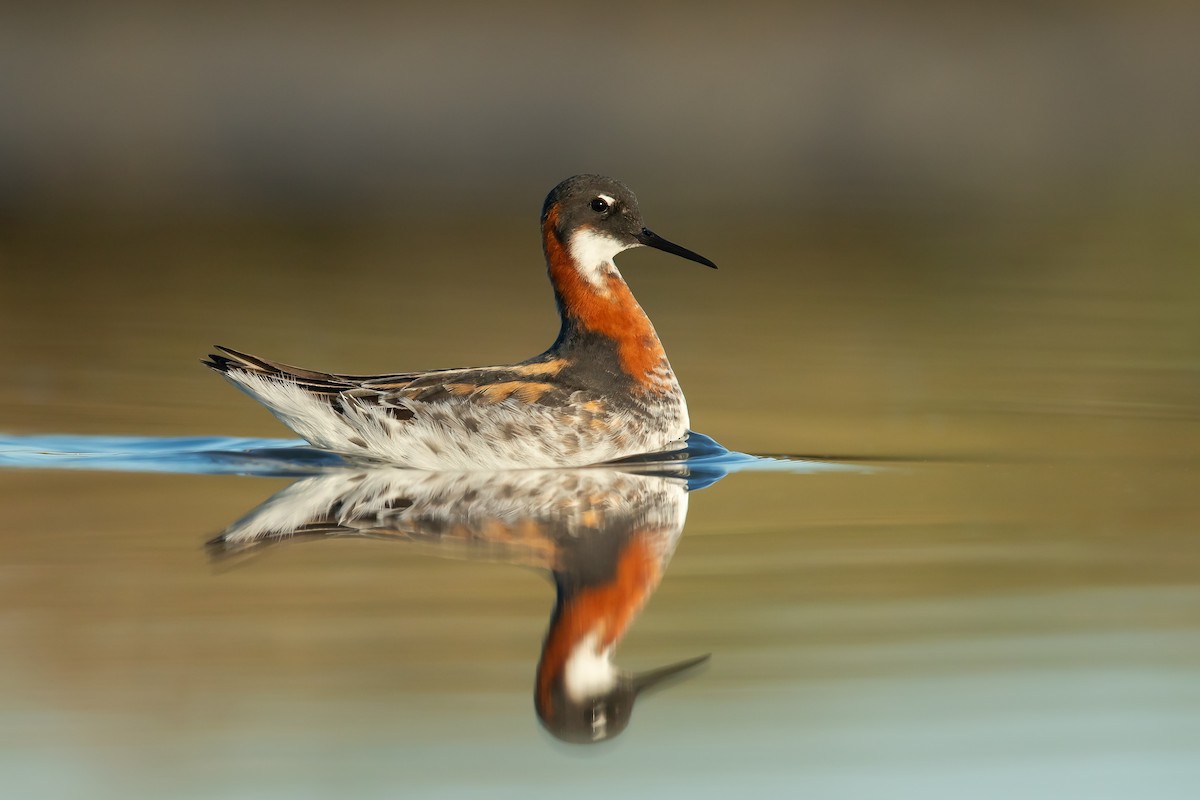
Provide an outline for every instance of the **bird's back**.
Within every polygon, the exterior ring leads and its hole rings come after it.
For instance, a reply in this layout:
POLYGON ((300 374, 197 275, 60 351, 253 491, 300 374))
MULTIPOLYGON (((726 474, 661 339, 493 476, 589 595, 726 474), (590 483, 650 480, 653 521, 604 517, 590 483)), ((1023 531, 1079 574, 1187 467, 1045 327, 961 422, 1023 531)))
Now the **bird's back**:
POLYGON ((614 356, 584 342, 572 342, 520 364, 371 376, 331 374, 293 367, 222 347, 206 363, 268 408, 279 420, 314 445, 353 457, 364 457, 422 469, 493 469, 596 464, 642 453, 667 450, 684 438, 688 425, 685 401, 668 363, 663 365, 662 390, 640 396, 630 393, 614 356))

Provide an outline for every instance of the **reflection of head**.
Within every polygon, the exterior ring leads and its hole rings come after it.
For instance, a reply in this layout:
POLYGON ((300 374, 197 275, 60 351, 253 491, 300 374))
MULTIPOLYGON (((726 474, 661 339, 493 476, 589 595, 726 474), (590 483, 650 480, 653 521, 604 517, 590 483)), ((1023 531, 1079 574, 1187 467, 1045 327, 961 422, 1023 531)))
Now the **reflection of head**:
POLYGON ((659 582, 671 548, 663 546, 664 537, 672 544, 677 531, 668 531, 636 509, 622 508, 600 518, 598 526, 584 539, 561 548, 554 574, 559 594, 538 667, 534 706, 545 727, 556 736, 569 742, 597 742, 617 735, 627 725, 638 691, 704 659, 693 660, 637 677, 619 670, 611 660, 613 650, 659 582))
POLYGON ((615 736, 625 728, 638 693, 705 660, 704 656, 640 675, 620 671, 612 661, 613 650, 657 586, 685 523, 688 487, 682 477, 645 474, 617 469, 527 470, 499 473, 434 473, 381 467, 369 470, 341 470, 302 480, 282 490, 208 544, 214 556, 249 554, 264 545, 296 537, 357 536, 434 545, 446 555, 506 561, 550 570, 557 586, 557 600, 539 661, 534 704, 543 725, 557 737, 571 742, 596 742, 615 736))
POLYGON ((535 705, 540 720, 545 728, 556 737, 567 742, 584 744, 597 743, 614 737, 624 730, 630 719, 634 702, 639 693, 706 661, 710 656, 704 655, 638 675, 621 672, 607 662, 612 677, 607 686, 597 686, 598 694, 584 694, 579 700, 572 696, 565 679, 554 681, 547 696, 535 693, 535 705))

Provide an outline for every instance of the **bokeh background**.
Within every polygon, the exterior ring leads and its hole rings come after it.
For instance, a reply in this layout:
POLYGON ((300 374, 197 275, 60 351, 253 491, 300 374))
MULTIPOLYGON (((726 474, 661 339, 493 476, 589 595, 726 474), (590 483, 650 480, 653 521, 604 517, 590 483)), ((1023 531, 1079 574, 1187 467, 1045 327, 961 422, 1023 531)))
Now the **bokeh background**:
POLYGON ((535 228, 543 194, 563 176, 587 170, 615 175, 639 191, 650 225, 721 263, 715 275, 643 250, 622 257, 626 274, 658 326, 691 400, 696 427, 739 449, 823 453, 906 453, 985 450, 1035 429, 1025 446, 1080 447, 1091 437, 1070 434, 1078 413, 1195 418, 1200 240, 1200 12, 1188 3, 1057 3, 961 9, 951 4, 685 3, 221 4, 55 3, 5 7, 0 23, 0 324, 5 340, 0 405, 9 431, 267 433, 274 423, 194 364, 213 341, 319 369, 366 372, 505 362, 540 352, 556 331, 535 228))
POLYGON ((272 418, 197 362, 215 342, 302 366, 355 373, 500 363, 540 353, 558 330, 536 227, 544 193, 573 172, 607 172, 635 188, 652 229, 717 261, 716 273, 644 248, 620 256, 620 266, 656 325, 687 394, 694 428, 737 450, 886 460, 880 473, 736 475, 692 496, 689 524, 660 590, 619 651, 618 663, 640 669, 712 650, 710 671, 641 705, 623 738, 590 758, 555 749, 538 731, 528 692, 553 592, 538 575, 510 567, 449 562, 375 542, 288 547, 248 569, 213 573, 201 544, 284 483, 235 477, 3 470, 0 482, 0 794, 25 797, 613 796, 669 796, 1192 797, 1199 782, 1200 552, 1196 473, 1200 416, 1200 5, 1185 2, 905 3, 153 3, 6 3, 0 18, 0 434, 288 435, 272 418))
POLYGON ((963 9, 931 1, 890 10, 886 4, 753 3, 553 4, 258 3, 243 7, 196 3, 60 3, 6 9, 3 30, 5 119, 0 140, 4 209, 14 216, 74 213, 109 218, 263 214, 360 219, 361 214, 452 213, 464 227, 504 212, 525 213, 558 177, 587 168, 622 174, 665 208, 700 214, 794 217, 813 211, 890 214, 1012 207, 1143 203, 1192 192, 1200 166, 1195 9, 1184 3, 1058 3, 963 9))

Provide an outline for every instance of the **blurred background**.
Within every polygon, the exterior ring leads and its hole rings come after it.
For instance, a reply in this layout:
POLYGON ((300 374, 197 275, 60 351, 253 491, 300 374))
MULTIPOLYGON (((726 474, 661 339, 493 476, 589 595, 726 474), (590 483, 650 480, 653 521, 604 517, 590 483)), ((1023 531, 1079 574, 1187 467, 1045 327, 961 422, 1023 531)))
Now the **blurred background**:
POLYGON ((244 7, 201 3, 54 3, 8 7, 3 18, 3 94, 7 108, 0 134, 3 209, 12 218, 154 219, 259 214, 361 219, 362 215, 389 216, 398 227, 406 213, 455 216, 464 226, 508 212, 525 215, 558 178, 584 169, 619 173, 662 207, 700 215, 797 218, 816 211, 893 216, 1002 207, 1129 205, 1194 195, 1200 161, 1195 145, 1200 128, 1199 57, 1194 46, 1199 14, 1187 3, 1054 3, 965 10, 930 1, 895 10, 868 4, 762 3, 551 4, 257 3, 244 7))
POLYGON ((6 3, 0 13, 0 433, 289 436, 267 413, 198 363, 214 342, 315 369, 362 373, 500 363, 540 353, 558 332, 536 224, 544 193, 570 173, 605 172, 631 185, 653 230, 717 261, 716 272, 645 249, 622 254, 619 265, 658 329, 688 397, 694 428, 739 451, 904 460, 881 473, 735 475, 692 497, 691 516, 668 575, 617 660, 634 669, 713 651, 711 671, 640 706, 623 739, 599 758, 561 757, 537 731, 528 691, 554 591, 532 572, 446 562, 375 542, 289 547, 252 568, 214 575, 200 545, 284 483, 235 477, 0 471, 0 650, 0 778, 13 796, 342 796, 490 796, 733 795, 972 797, 1192 797, 1197 786, 1200 553, 1196 471, 1200 434, 1200 5, 1185 2, 887 3, 113 3, 6 3))
MULTIPOLYGON (((650 225, 719 262, 715 275, 646 251, 624 255, 621 265, 659 329, 691 400, 695 427, 739 449, 880 452, 988 448, 1053 414, 1056 433, 1081 413, 1195 418, 1200 327, 1200 88, 1199 11, 1187 3, 1058 3, 969 9, 933 2, 907 6, 802 3, 398 4, 52 3, 5 7, 0 24, 0 329, 7 338, 0 412, 9 431, 266 433, 274 423, 194 364, 213 341, 314 368, 366 372, 512 361, 541 351, 557 331, 535 228, 543 194, 562 177, 585 170, 613 174, 638 190, 650 225), (995 437, 956 416, 986 412, 995 437)), ((1027 444, 1081 445, 1040 431, 1027 444)))

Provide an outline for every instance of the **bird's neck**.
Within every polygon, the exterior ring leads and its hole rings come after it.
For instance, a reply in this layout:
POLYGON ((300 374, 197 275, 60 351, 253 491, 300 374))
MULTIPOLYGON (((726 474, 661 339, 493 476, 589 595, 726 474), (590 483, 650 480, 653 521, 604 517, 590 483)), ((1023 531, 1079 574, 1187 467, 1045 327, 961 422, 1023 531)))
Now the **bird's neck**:
POLYGON ((615 346, 621 369, 639 385, 649 388, 656 386, 654 377, 669 367, 663 347, 649 319, 608 255, 576 234, 575 241, 564 242, 558 236, 556 211, 552 210, 543 222, 543 242, 549 274, 562 320, 562 328, 556 345, 564 345, 578 339, 599 337, 615 346))
POLYGON ((537 704, 548 712, 551 708, 554 683, 562 682, 569 695, 580 696, 610 688, 617 673, 611 662, 612 649, 622 637, 662 578, 662 559, 647 535, 636 535, 618 552, 614 572, 607 581, 581 589, 567 589, 560 582, 558 602, 544 643, 537 676, 537 704))

